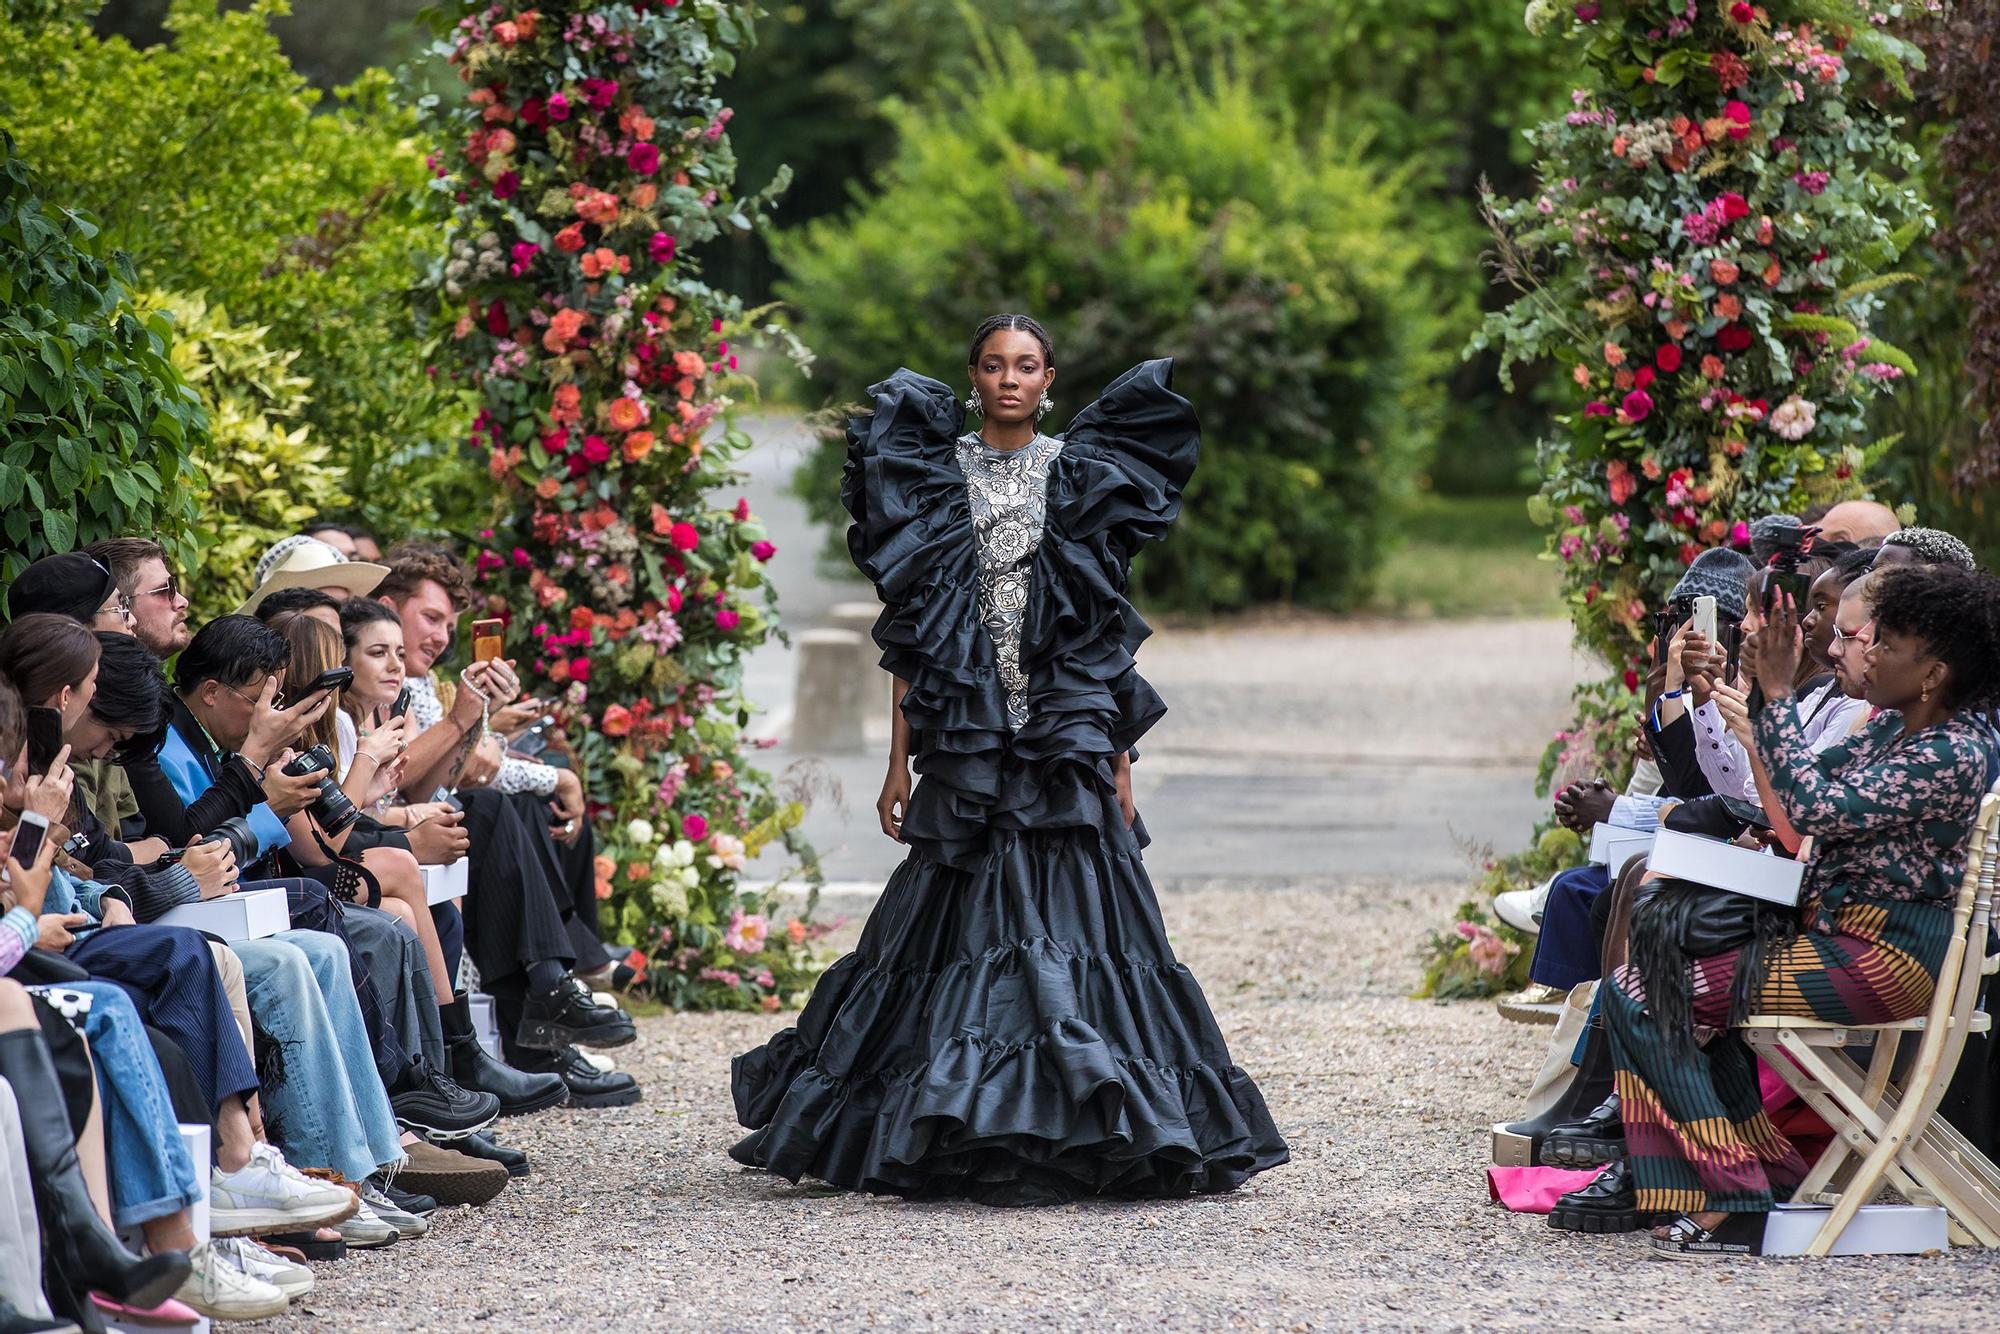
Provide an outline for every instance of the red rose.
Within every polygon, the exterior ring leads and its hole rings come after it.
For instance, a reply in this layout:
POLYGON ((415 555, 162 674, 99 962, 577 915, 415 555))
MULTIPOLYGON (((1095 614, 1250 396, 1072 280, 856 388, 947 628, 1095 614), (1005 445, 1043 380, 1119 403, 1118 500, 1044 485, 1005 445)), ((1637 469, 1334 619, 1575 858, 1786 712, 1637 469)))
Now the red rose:
POLYGON ((518 113, 519 118, 524 125, 539 127, 548 123, 547 105, 540 97, 528 97, 521 103, 518 113))
POLYGON ((670 540, 675 548, 684 551, 692 551, 699 545, 699 531, 690 523, 683 521, 673 524, 670 540))
POLYGON ((593 464, 607 462, 611 453, 610 445, 602 436, 590 435, 585 438, 581 451, 582 455, 593 464))
POLYGON ((569 675, 571 680, 580 682, 589 680, 591 665, 589 658, 579 657, 569 661, 569 675))
POLYGON ((1682 353, 1678 345, 1669 343, 1661 346, 1656 352, 1655 363, 1660 371, 1669 374, 1677 372, 1682 365, 1682 353))
POLYGON ((1628 667, 1623 674, 1623 680, 1625 687, 1629 692, 1637 690, 1639 682, 1639 676, 1635 669, 1628 667))
POLYGON ((488 308, 485 315, 485 327, 488 333, 496 337, 504 336, 511 330, 504 304, 496 299, 488 308))
POLYGON ((660 153, 658 147, 648 142, 640 142, 634 144, 628 151, 626 158, 629 167, 640 174, 650 176, 658 170, 660 162, 660 153))
POLYGON ((1716 336, 1718 346, 1726 352, 1733 353, 1741 352, 1749 348, 1753 340, 1752 332, 1746 325, 1731 323, 1719 330, 1716 336))
POLYGON ((1741 140, 1747 137, 1750 131, 1751 113, 1748 105, 1738 100, 1731 100, 1724 106, 1724 116, 1730 123, 1727 133, 1732 140, 1741 140))
POLYGON ((1747 216, 1749 211, 1747 203, 1741 195, 1733 192, 1726 192, 1720 196, 1718 201, 1722 206, 1725 220, 1732 222, 1747 216))
POLYGON ((1622 399, 1621 408, 1626 417, 1633 422, 1643 421, 1650 413, 1654 405, 1650 396, 1641 389, 1636 389, 1622 399))
POLYGON ((520 181, 518 174, 510 171, 502 173, 492 184, 492 193, 495 198, 504 201, 514 196, 519 191, 520 181))
POLYGON ((1755 18, 1755 7, 1750 4, 1739 0, 1730 7, 1730 16, 1734 22, 1744 25, 1750 24, 1755 18))
POLYGON ((1646 390, 1657 376, 1654 369, 1648 366, 1641 366, 1634 375, 1634 387, 1639 390, 1646 390))

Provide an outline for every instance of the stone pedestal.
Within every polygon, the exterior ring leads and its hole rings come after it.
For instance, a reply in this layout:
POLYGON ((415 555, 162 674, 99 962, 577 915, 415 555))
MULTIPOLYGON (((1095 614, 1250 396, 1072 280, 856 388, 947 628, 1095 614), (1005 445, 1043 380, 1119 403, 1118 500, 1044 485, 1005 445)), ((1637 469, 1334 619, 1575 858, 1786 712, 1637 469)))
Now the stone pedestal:
POLYGON ((790 748, 795 754, 860 754, 865 748, 865 718, 870 699, 878 697, 873 684, 883 674, 863 658, 863 637, 850 629, 820 628, 794 635, 797 669, 790 748))

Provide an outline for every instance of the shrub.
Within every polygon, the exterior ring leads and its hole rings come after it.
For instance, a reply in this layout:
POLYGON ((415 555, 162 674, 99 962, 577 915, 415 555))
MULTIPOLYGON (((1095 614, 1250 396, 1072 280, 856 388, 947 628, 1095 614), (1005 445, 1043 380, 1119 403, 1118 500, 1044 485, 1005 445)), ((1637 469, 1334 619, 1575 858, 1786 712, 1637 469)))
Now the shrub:
POLYGON ((126 257, 111 253, 92 218, 48 203, 44 183, 15 152, 13 137, 0 129, 0 442, 0 532, 4 532, 0 583, 9 583, 33 559, 98 539, 136 531, 152 533, 183 561, 195 553, 191 457, 205 430, 200 404, 169 361, 173 330, 166 314, 140 315, 130 303, 132 272, 126 257))
MULTIPOLYGON (((963 383, 966 334, 987 313, 1017 308, 1041 317, 1057 339, 1059 424, 1131 363, 1156 354, 1176 357, 1176 385, 1203 414, 1205 451, 1175 540, 1142 558, 1135 583, 1151 601, 1193 610, 1230 609, 1273 600, 1339 608, 1364 597, 1395 504, 1419 469, 1439 403, 1436 292, 1419 277, 1422 247, 1401 229, 1395 186, 1322 137, 1300 135, 1234 77, 1204 89, 1174 70, 1094 55, 1077 71, 1044 69, 1011 40, 970 90, 931 107, 898 112, 898 152, 849 217, 819 221, 781 240, 777 252, 789 275, 779 290, 794 306, 835 399, 849 401, 900 363, 963 383)), ((800 483, 819 516, 833 520, 840 444, 828 440, 800 483)))
POLYGON ((198 503, 208 535, 192 579, 184 580, 193 601, 191 618, 197 623, 235 610, 254 588, 254 563, 270 545, 301 530, 315 515, 333 512, 345 503, 340 474, 305 419, 313 383, 294 371, 299 352, 270 347, 267 328, 233 326, 225 311, 196 295, 154 294, 141 298, 140 309, 165 311, 179 332, 172 353, 173 364, 200 396, 209 424, 209 436, 197 462, 200 485, 198 503))

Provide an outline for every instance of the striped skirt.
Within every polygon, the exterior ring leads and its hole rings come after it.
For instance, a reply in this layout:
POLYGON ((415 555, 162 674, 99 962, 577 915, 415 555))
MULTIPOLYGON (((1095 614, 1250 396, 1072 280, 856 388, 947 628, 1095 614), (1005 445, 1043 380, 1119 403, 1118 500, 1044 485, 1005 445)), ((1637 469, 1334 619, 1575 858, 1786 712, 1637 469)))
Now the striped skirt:
MULTIPOLYGON (((1646 1008, 1645 982, 1630 964, 1616 971, 1602 995, 1603 1016, 1616 1072, 1631 1170, 1640 1210, 1662 1212, 1762 1212, 1804 1178, 1809 1166, 1762 1112, 1755 1056, 1738 1031, 1725 1029, 1732 983, 1741 955, 1735 952, 1693 961, 1689 987, 1700 1048, 1688 1056, 1660 1032, 1646 1008)), ((1849 902, 1835 914, 1833 934, 1807 932, 1772 947, 1753 1009, 1757 1014, 1797 1016, 1860 1025, 1904 1020, 1926 1011, 1950 939, 1951 911, 1936 902, 1849 902)))

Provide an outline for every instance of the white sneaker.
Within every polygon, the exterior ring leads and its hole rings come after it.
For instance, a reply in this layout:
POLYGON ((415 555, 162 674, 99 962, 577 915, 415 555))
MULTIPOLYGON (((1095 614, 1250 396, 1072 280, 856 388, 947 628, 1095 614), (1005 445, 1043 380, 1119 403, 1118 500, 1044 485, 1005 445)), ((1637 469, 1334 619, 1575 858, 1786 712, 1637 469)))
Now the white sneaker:
POLYGON ((256 1320, 283 1313, 289 1307, 289 1300, 279 1287, 240 1271, 212 1242, 204 1242, 191 1253, 192 1271, 174 1296, 206 1317, 217 1320, 256 1320))
POLYGON ((594 1004, 604 1008, 622 1011, 622 1006, 617 996, 612 993, 601 991, 593 991, 590 996, 594 1004))
POLYGON ((618 1067, 613 1059, 600 1053, 577 1047, 570 1048, 600 1074, 610 1074, 615 1072, 618 1067))
POLYGON ((290 1300, 297 1300, 309 1294, 314 1286, 314 1277, 310 1269, 242 1238, 230 1238, 213 1242, 214 1248, 243 1273, 276 1287, 290 1300))
POLYGON ((353 1193, 343 1187, 310 1178, 289 1165, 273 1145, 257 1143, 244 1167, 228 1175, 212 1169, 210 1196, 211 1236, 226 1237, 311 1230, 347 1218, 357 1203, 353 1193))
POLYGON ((1506 891, 1496 896, 1493 902, 1494 913, 1506 924, 1525 934, 1538 936, 1540 921, 1553 883, 1552 879, 1532 889, 1506 891))
POLYGON ((359 1201, 359 1207, 353 1215, 334 1226, 351 1249, 371 1249, 391 1245, 401 1238, 397 1228, 376 1215, 367 1203, 359 1201))

